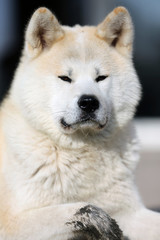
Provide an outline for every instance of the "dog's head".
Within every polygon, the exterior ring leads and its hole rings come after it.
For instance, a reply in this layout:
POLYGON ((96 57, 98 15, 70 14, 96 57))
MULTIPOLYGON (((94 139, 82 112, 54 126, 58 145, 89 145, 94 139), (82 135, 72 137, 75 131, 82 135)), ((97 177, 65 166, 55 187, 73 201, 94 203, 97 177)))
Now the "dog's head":
POLYGON ((39 8, 33 15, 26 30, 25 43, 22 59, 13 84, 13 94, 26 118, 37 128, 54 136, 55 129, 66 134, 70 134, 78 130, 87 131, 101 131, 99 130, 121 127, 129 121, 133 116, 137 104, 140 97, 140 86, 132 62, 133 27, 130 15, 126 9, 122 7, 118 7, 106 17, 104 21, 96 27, 86 26, 85 27, 77 26, 73 27, 61 26, 55 16, 47 8, 39 8))

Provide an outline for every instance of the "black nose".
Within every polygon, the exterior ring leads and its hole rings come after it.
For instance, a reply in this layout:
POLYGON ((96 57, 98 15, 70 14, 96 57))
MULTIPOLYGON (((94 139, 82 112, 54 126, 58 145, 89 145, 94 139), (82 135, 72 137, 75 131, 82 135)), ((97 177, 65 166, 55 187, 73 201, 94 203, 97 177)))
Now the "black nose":
POLYGON ((78 105, 81 109, 87 113, 89 113, 93 112, 99 108, 99 102, 96 98, 95 96, 89 95, 82 95, 78 101, 78 105))

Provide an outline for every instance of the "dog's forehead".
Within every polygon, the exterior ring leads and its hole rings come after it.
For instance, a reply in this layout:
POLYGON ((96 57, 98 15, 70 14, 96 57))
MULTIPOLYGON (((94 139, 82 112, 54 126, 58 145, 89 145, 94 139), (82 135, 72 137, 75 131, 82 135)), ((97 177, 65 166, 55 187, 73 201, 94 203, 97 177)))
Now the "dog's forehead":
POLYGON ((84 27, 77 25, 74 27, 63 27, 64 29, 65 34, 63 39, 55 44, 54 46, 53 44, 53 52, 57 50, 59 53, 55 55, 57 55, 62 58, 68 58, 73 59, 73 58, 87 61, 88 59, 89 61, 94 58, 103 57, 107 57, 109 54, 110 50, 108 44, 103 40, 99 39, 96 35, 96 28, 94 27, 86 26, 84 27))
POLYGON ((63 74, 61 73, 67 74, 70 69, 74 69, 74 73, 76 70, 77 72, 81 71, 85 72, 88 71, 92 71, 97 69, 106 74, 113 68, 115 64, 112 64, 116 61, 113 59, 118 59, 117 55, 105 41, 101 39, 96 36, 96 27, 88 26, 82 27, 78 25, 74 27, 70 27, 66 26, 62 28, 64 29, 65 35, 60 41, 56 42, 48 52, 45 53, 45 59, 43 54, 43 68, 45 63, 47 70, 48 68, 56 74, 63 74))

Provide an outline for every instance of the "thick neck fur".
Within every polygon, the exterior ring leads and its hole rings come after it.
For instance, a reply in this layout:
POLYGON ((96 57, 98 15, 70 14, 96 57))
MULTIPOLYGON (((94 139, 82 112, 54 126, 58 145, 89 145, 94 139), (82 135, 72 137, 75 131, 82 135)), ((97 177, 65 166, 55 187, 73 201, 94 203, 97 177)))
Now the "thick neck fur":
MULTIPOLYGON (((3 164, 3 158, 1 173, 4 172, 5 183, 12 192, 12 198, 20 202, 20 209, 44 206, 54 203, 54 204, 66 202, 82 201, 98 203, 103 206, 103 197, 100 199, 100 194, 108 194, 117 182, 125 183, 126 179, 130 179, 130 172, 134 170, 135 166, 135 158, 137 158, 137 146, 133 127, 131 123, 127 124, 124 128, 120 130, 114 135, 110 141, 106 140, 104 134, 101 135, 101 141, 92 141, 93 137, 90 137, 90 143, 86 144, 85 137, 83 146, 81 141, 81 145, 77 148, 69 146, 65 148, 54 142, 50 137, 39 131, 33 129, 27 121, 23 117, 20 112, 6 101, 8 112, 3 112, 3 107, 2 105, 3 126, 3 131, 6 145, 5 164, 3 164), (5 129, 6 126, 11 129, 5 129)), ((125 189, 127 185, 123 184, 125 189)), ((64 136, 62 136, 64 141, 64 136)))

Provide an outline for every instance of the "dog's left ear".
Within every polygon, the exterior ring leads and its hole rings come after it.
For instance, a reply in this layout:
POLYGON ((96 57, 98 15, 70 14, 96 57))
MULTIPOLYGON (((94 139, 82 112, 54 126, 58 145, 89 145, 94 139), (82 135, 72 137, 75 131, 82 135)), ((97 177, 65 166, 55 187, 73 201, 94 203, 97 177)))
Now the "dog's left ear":
POLYGON ((131 57, 132 55, 133 41, 133 33, 134 35, 132 20, 126 8, 122 7, 117 7, 106 17, 104 21, 97 26, 96 33, 97 36, 105 40, 110 46, 115 47, 118 52, 123 55, 127 57, 131 57))

